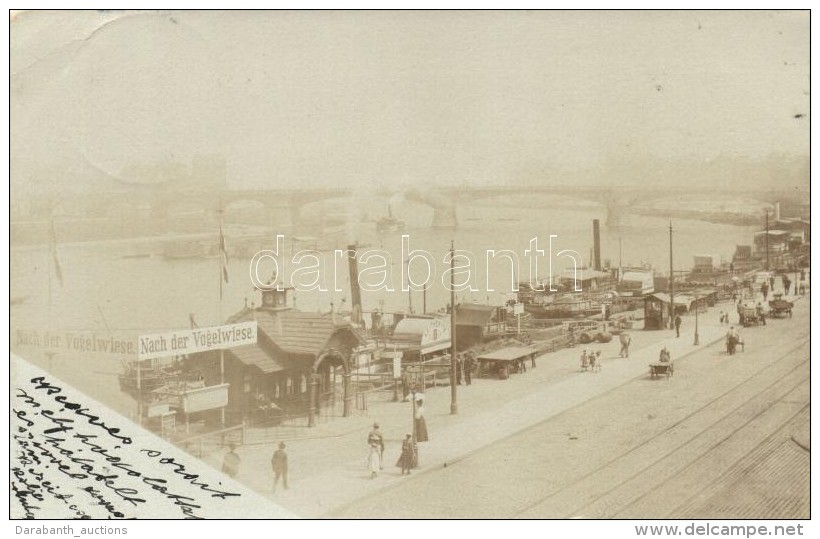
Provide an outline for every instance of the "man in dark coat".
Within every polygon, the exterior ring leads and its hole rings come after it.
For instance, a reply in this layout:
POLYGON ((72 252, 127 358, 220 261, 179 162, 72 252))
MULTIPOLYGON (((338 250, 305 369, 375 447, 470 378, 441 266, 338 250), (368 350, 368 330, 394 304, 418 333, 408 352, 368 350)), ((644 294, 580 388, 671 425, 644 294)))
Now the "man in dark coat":
POLYGON ((288 490, 288 456, 285 450, 286 446, 284 442, 280 442, 278 448, 274 453, 271 460, 271 463, 274 475, 273 489, 274 493, 277 485, 281 477, 283 481, 283 487, 288 490))
POLYGON ((462 385, 464 362, 462 355, 458 354, 456 358, 456 385, 462 385))
POLYGON ((467 352, 466 357, 464 361, 464 374, 466 385, 471 385, 472 373, 475 367, 475 360, 472 352, 467 352))
POLYGON ((680 337, 680 327, 682 323, 682 320, 679 314, 675 318, 674 323, 676 331, 676 337, 680 337))

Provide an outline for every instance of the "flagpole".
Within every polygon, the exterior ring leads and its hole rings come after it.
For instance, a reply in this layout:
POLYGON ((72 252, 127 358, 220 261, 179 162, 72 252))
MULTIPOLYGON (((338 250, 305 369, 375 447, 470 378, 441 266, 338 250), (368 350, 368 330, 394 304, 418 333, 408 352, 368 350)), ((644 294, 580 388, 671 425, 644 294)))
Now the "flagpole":
MULTIPOLYGON (((224 238, 222 212, 221 197, 219 200, 219 208, 218 212, 219 218, 219 286, 219 314, 218 325, 222 325, 223 280, 225 277, 227 256, 224 238)), ((225 380, 224 348, 220 348, 220 384, 224 386, 225 380)), ((222 428, 225 428, 226 420, 225 407, 220 407, 220 419, 222 428)))
MULTIPOLYGON (((57 251, 56 238, 53 216, 53 202, 50 206, 49 221, 49 251, 48 258, 50 258, 47 264, 48 270, 47 274, 48 294, 47 321, 47 330, 51 332, 53 317, 53 283, 52 272, 58 272, 58 277, 62 283, 61 271, 58 266, 59 262, 57 251)), ((55 352, 46 348, 47 364, 49 373, 53 374, 53 359, 55 352)))
MULTIPOLYGON (((50 241, 48 256, 51 260, 48 261, 47 266, 48 270, 47 274, 48 296, 47 319, 47 330, 51 332, 52 318, 52 266, 54 263, 54 254, 56 249, 54 233, 53 219, 53 215, 50 215, 50 231, 49 235, 50 241)), ((52 370, 53 352, 46 348, 47 363, 49 373, 53 374, 52 370)))

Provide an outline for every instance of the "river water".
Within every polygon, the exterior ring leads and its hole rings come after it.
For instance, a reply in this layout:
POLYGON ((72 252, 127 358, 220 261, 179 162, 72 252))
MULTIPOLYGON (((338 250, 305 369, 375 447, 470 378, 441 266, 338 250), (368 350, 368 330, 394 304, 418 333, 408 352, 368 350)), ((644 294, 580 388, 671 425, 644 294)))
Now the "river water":
MULTIPOLYGON (((24 300, 11 309, 11 328, 51 328, 108 332, 144 332, 188 327, 191 314, 200 326, 213 325, 248 304, 261 301, 250 280, 250 259, 232 257, 229 261, 229 283, 225 284, 220 308, 220 262, 218 258, 168 259, 160 255, 133 259, 126 256, 144 249, 132 239, 112 242, 63 244, 58 247, 63 283, 56 278, 47 246, 11 249, 11 297, 24 300), (48 282, 50 269, 52 276, 50 308, 48 282)), ((388 266, 395 291, 364 291, 363 309, 406 310, 410 300, 416 313, 422 310, 422 292, 400 292, 403 266, 401 234, 409 235, 410 248, 428 251, 436 260, 436 278, 426 294, 428 311, 444 307, 450 298, 440 281, 446 268, 443 258, 453 240, 457 249, 469 250, 476 255, 472 272, 477 291, 459 293, 456 301, 501 304, 510 288, 510 263, 500 257, 486 266, 486 250, 510 249, 518 255, 521 280, 529 277, 529 259, 524 256, 532 238, 538 237, 538 248, 547 252, 539 261, 539 278, 549 275, 549 259, 553 260, 553 274, 564 268, 571 260, 555 256, 562 249, 575 250, 586 264, 592 245, 592 219, 601 219, 602 258, 612 260, 612 265, 649 263, 660 273, 669 273, 669 220, 650 217, 628 216, 627 225, 616 229, 606 228, 604 211, 596 206, 542 208, 505 206, 467 205, 459 207, 459 227, 454 230, 431 230, 432 208, 407 201, 394 211, 408 223, 404 231, 378 235, 372 221, 351 223, 343 233, 318 239, 321 247, 343 247, 352 240, 389 254, 392 265, 388 266), (549 236, 553 234, 553 256, 549 257, 549 236)), ((736 244, 750 244, 756 227, 712 224, 698 220, 674 220, 674 264, 676 272, 690 269, 694 254, 712 254, 718 259, 730 260, 736 244)), ((321 272, 329 292, 297 291, 291 294, 299 310, 328 312, 331 304, 348 311, 350 298, 347 261, 338 259, 338 270, 334 272, 332 252, 321 254, 325 264, 321 272), (341 291, 332 292, 334 276, 341 291)), ((292 235, 302 232, 284 229, 284 254, 290 255, 293 247, 292 235)), ((424 279, 425 263, 416 261, 410 271, 416 281, 424 279)), ((262 262, 258 274, 263 278, 270 276, 273 266, 262 262)), ((286 268, 279 271, 287 283, 294 265, 285 259, 286 268)), ((274 232, 271 233, 270 248, 275 248, 274 232)))
MULTIPOLYGON (((229 258, 229 283, 224 284, 220 303, 221 264, 219 258, 168 259, 161 254, 164 245, 155 239, 57 245, 63 283, 56 277, 49 247, 12 247, 10 261, 11 278, 10 347, 15 352, 132 419, 137 410, 133 400, 120 391, 118 378, 126 362, 135 359, 135 355, 86 350, 76 335, 133 344, 140 335, 190 327, 191 315, 200 327, 216 325, 246 304, 260 304, 259 292, 251 286, 249 258, 229 258), (154 256, 132 257, 152 251, 154 256)), ((270 249, 275 248, 274 234, 285 234, 283 254, 291 255, 295 234, 313 234, 320 247, 342 248, 354 241, 388 253, 394 291, 362 292, 363 310, 406 311, 411 298, 400 290, 402 279, 402 233, 409 236, 410 248, 428 251, 436 261, 436 279, 427 292, 427 311, 443 308, 449 301, 449 293, 440 282, 446 268, 443 258, 453 240, 457 249, 471 251, 476 257, 473 272, 476 292, 459 292, 456 302, 503 304, 511 284, 509 261, 500 258, 486 266, 485 251, 511 249, 519 258, 521 279, 528 280, 529 268, 525 252, 534 236, 545 254, 539 263, 539 278, 549 276, 549 237, 553 234, 553 274, 561 270, 568 259, 555 256, 560 249, 576 250, 586 264, 593 243, 592 219, 602 220, 602 258, 626 264, 648 263, 664 274, 669 268, 668 219, 629 216, 627 226, 612 230, 603 225, 606 215, 597 207, 555 205, 543 208, 528 204, 501 206, 459 206, 459 227, 453 231, 431 229, 432 208, 406 201, 393 207, 396 216, 406 221, 406 230, 379 236, 372 219, 363 222, 360 214, 331 236, 311 230, 271 230, 270 249)), ((730 260, 736 244, 750 244, 755 228, 677 219, 673 224, 675 271, 690 269, 693 254, 707 253, 730 260)), ((295 291, 290 298, 299 310, 329 312, 332 302, 336 309, 349 310, 350 294, 347 261, 340 258, 336 279, 341 292, 295 291)), ((329 290, 333 290, 333 252, 325 252, 322 275, 329 290)), ((424 262, 415 262, 410 272, 420 282, 425 274, 424 262)), ((422 292, 412 293, 413 311, 422 312, 422 292)), ((260 266, 260 277, 270 276, 271 267, 260 266)), ((292 268, 284 268, 282 275, 289 280, 292 268)), ((384 204, 372 216, 384 215, 384 204)))

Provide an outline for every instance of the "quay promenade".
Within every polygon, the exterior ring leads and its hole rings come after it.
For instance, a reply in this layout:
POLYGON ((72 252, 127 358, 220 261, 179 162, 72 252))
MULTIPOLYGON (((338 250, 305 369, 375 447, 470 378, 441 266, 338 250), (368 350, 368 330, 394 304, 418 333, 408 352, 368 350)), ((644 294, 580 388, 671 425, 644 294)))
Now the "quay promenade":
MULTIPOLYGON (((628 359, 618 358, 619 345, 617 339, 610 343, 586 345, 587 350, 601 350, 602 369, 598 372, 581 372, 578 361, 584 345, 540 355, 536 368, 528 368, 526 373, 512 375, 508 380, 485 378, 474 379, 472 385, 458 387, 459 414, 450 415, 450 390, 446 387, 429 389, 425 396, 426 417, 431 441, 419 444, 420 467, 412 473, 414 477, 444 469, 472 454, 592 400, 636 379, 648 376, 648 364, 656 360, 660 349, 667 346, 678 369, 685 368, 687 356, 723 339, 729 326, 719 322, 719 311, 732 311, 732 303, 721 303, 698 316, 700 346, 693 345, 695 315, 685 315, 680 338, 676 338, 673 330, 648 331, 632 330, 632 353, 628 359)), ((274 502, 303 517, 322 517, 344 512, 345 507, 410 479, 402 476, 395 463, 399 456, 401 439, 412 430, 410 402, 377 402, 350 418, 339 418, 299 432, 283 432, 281 438, 255 443, 253 433, 248 437, 249 444, 239 448, 242 464, 238 480, 251 488, 271 497, 274 502), (366 469, 367 435, 374 421, 380 424, 386 446, 384 469, 376 479, 370 479, 366 469), (290 458, 290 489, 272 493, 271 455, 279 441, 285 441, 290 458)), ((805 324, 808 317, 803 308, 796 308, 795 318, 788 320, 777 320, 769 323, 805 324)), ((221 455, 215 454, 205 458, 216 467, 220 465, 221 455)), ((798 304, 808 304, 808 296, 795 298, 798 304)), ((758 328, 740 329, 744 337, 758 328)), ((675 383, 673 379, 658 379, 656 383, 675 383)), ((737 315, 733 312, 731 322, 737 327, 737 315)))

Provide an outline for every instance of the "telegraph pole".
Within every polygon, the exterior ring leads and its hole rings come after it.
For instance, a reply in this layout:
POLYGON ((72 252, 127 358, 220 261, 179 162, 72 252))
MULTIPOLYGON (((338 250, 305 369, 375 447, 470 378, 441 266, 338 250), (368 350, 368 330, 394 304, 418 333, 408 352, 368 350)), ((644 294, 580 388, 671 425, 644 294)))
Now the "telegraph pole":
POLYGON ((674 327, 674 320, 675 316, 674 305, 674 280, 673 257, 673 227, 670 219, 669 226, 669 248, 670 270, 670 327, 674 327))
POLYGON ((456 312, 454 282, 454 245, 452 239, 450 253, 451 257, 450 268, 451 272, 450 279, 450 293, 451 315, 450 319, 451 333, 450 380, 451 392, 451 415, 458 415, 457 390, 456 379, 457 359, 456 352, 457 348, 456 329, 456 312))
POLYGON ((770 266, 769 265, 769 235, 768 212, 768 208, 765 211, 765 237, 766 259, 766 263, 765 268, 767 272, 770 266))
POLYGON ((407 269, 407 275, 408 297, 408 314, 413 314, 412 294, 411 281, 409 269, 410 269, 409 263, 411 263, 409 257, 406 261, 407 269))
POLYGON ((695 326, 694 341, 693 345, 697 346, 699 343, 698 319, 699 308, 700 304, 700 298, 696 297, 695 302, 695 326))
POLYGON ((426 280, 425 283, 423 290, 423 302, 422 313, 425 314, 427 313, 427 294, 428 284, 426 280))

